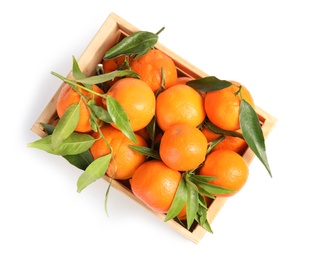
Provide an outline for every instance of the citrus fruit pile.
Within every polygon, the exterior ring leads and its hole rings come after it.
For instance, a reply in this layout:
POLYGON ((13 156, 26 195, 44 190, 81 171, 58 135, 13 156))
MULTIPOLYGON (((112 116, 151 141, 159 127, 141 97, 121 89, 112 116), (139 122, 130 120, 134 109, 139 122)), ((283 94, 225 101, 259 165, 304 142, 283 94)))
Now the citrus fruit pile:
POLYGON ((52 73, 64 82, 56 103, 56 110, 59 120, 55 125, 42 123, 47 133, 45 137, 28 145, 53 154, 62 156, 72 164, 83 171, 77 182, 77 191, 80 192, 94 181, 102 178, 105 174, 113 180, 121 181, 126 184, 136 197, 156 212, 166 214, 165 222, 173 218, 189 230, 195 222, 211 232, 206 216, 209 206, 216 197, 227 197, 232 196, 241 190, 247 181, 249 173, 248 166, 242 156, 249 146, 271 174, 266 156, 261 124, 256 114, 254 101, 248 89, 238 82, 221 80, 213 76, 195 79, 179 72, 173 59, 155 46, 158 40, 158 34, 140 31, 125 37, 105 53, 102 61, 94 70, 96 75, 87 78, 81 71, 77 61, 73 58, 72 78, 66 78, 56 73, 52 73))

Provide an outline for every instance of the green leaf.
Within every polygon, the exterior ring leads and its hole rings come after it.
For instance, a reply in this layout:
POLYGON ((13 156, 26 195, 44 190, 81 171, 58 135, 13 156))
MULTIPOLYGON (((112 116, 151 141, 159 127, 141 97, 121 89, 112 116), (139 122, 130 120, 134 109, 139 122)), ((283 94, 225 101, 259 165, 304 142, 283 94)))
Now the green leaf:
POLYGON ((98 118, 104 122, 108 123, 112 123, 113 122, 107 110, 106 110, 102 107, 97 105, 91 104, 93 105, 89 104, 88 105, 96 116, 98 118))
POLYGON ((196 185, 189 181, 186 181, 187 193, 186 211, 187 221, 187 227, 189 230, 192 225, 197 214, 198 208, 198 190, 196 186, 196 185))
POLYGON ((221 136, 215 140, 211 141, 208 147, 206 154, 209 154, 214 147, 216 146, 225 139, 225 136, 223 135, 221 136))
POLYGON ((221 80, 217 78, 214 76, 209 76, 198 79, 189 81, 186 84, 197 90, 205 92, 220 90, 227 87, 231 86, 233 84, 230 82, 225 80, 221 80))
POLYGON ((189 177, 190 181, 191 181, 196 184, 207 184, 205 183, 210 182, 216 179, 216 177, 214 176, 209 176, 201 175, 191 174, 189 177))
POLYGON ((206 196, 212 199, 215 199, 216 198, 215 195, 205 189, 204 189, 199 186, 198 189, 199 193, 204 196, 206 196))
POLYGON ((226 194, 234 192, 234 190, 225 188, 221 186, 216 185, 209 183, 201 183, 200 182, 199 187, 210 194, 226 194))
MULTIPOLYGON (((79 154, 69 155, 64 155, 63 157, 70 163, 80 169, 85 170, 87 167, 93 160, 92 153, 91 155, 90 150, 87 150, 79 154)), ((48 135, 51 135, 53 132, 55 128, 55 126, 41 122, 40 124, 43 126, 48 135)))
POLYGON ((121 40, 120 42, 116 44, 110 49, 106 52, 104 57, 103 58, 104 60, 111 59, 117 57, 121 55, 136 55, 141 56, 148 52, 157 42, 158 40, 158 35, 150 32, 144 31, 137 31, 139 32, 135 32, 121 40))
POLYGON ((56 126, 52 134, 52 149, 56 149, 63 141, 65 139, 71 134, 73 133, 79 121, 80 115, 80 107, 79 103, 75 103, 68 107, 56 126))
POLYGON ((240 114, 239 118, 240 122, 240 128, 242 129, 242 133, 247 143, 250 148, 259 159, 265 167, 270 175, 272 177, 266 153, 265 141, 259 120, 259 119, 255 111, 251 105, 242 98, 240 105, 240 114))
POLYGON ((95 132, 99 131, 98 130, 99 124, 100 124, 99 119, 96 114, 91 108, 93 106, 97 106, 97 104, 94 98, 92 98, 86 103, 88 104, 86 104, 90 112, 89 125, 90 123, 91 129, 95 132))
POLYGON ((177 190, 171 206, 168 212, 167 213, 165 220, 164 219, 165 222, 170 220, 177 216, 181 211, 186 203, 187 199, 187 191, 186 182, 184 178, 184 174, 185 175, 184 173, 181 179, 177 190))
POLYGON ((152 119, 147 126, 147 131, 149 136, 151 140, 151 144, 150 146, 153 150, 155 146, 156 129, 156 119, 155 114, 152 119))
POLYGON ((199 221, 200 225, 208 232, 211 233, 213 233, 213 231, 206 217, 205 219, 203 215, 199 221))
POLYGON ((74 56, 72 56, 73 65, 72 66, 72 73, 75 79, 82 79, 87 77, 83 74, 78 65, 78 63, 74 56))
MULTIPOLYGON (((78 80, 86 78, 86 77, 80 69, 77 61, 73 55, 72 57, 73 61, 72 72, 75 79, 78 80)), ((91 90, 92 90, 92 84, 84 84, 85 87, 91 90)))
POLYGON ((97 84, 112 80, 116 78, 117 77, 122 77, 127 76, 135 78, 140 78, 140 76, 135 72, 131 70, 117 70, 110 72, 99 75, 93 76, 86 78, 77 80, 77 82, 79 82, 85 84, 97 84))
POLYGON ((243 135, 240 133, 236 131, 232 131, 224 130, 215 125, 209 121, 205 120, 204 125, 204 127, 206 127, 211 131, 217 134, 220 134, 229 136, 238 137, 242 139, 244 139, 243 135))
POLYGON ((159 154, 158 151, 152 149, 148 147, 142 146, 133 145, 129 145, 130 148, 135 151, 148 157, 149 157, 159 160, 161 159, 159 154))
POLYGON ((56 155, 61 155, 63 156, 68 155, 79 154, 89 149, 95 141, 95 140, 91 135, 87 134, 75 133, 74 131, 68 138, 64 139, 62 143, 55 149, 52 149, 52 136, 50 135, 44 137, 33 142, 28 144, 27 146, 31 148, 35 148, 46 151, 47 152, 56 155))
POLYGON ((93 161, 80 176, 77 182, 77 192, 79 192, 79 193, 89 185, 104 176, 110 163, 110 161, 112 156, 113 155, 109 154, 108 155, 100 157, 93 161))
POLYGON ((82 170, 85 170, 93 160, 92 154, 91 154, 90 150, 87 150, 79 154, 71 155, 67 155, 63 156, 69 163, 78 168, 82 170))
POLYGON ((203 196, 199 195, 199 207, 198 209, 197 216, 196 220, 199 224, 201 226, 207 231, 211 233, 213 233, 213 232, 209 223, 207 219, 207 207, 205 199, 203 196))
POLYGON ((44 128, 44 129, 47 133, 48 135, 52 134, 55 128, 55 126, 53 125, 41 122, 40 123, 44 128))
POLYGON ((112 97, 108 95, 106 97, 107 110, 112 120, 116 125, 119 129, 121 131, 132 141, 136 143, 137 143, 137 140, 135 135, 131 127, 130 122, 128 116, 124 110, 121 106, 118 101, 117 101, 112 97))

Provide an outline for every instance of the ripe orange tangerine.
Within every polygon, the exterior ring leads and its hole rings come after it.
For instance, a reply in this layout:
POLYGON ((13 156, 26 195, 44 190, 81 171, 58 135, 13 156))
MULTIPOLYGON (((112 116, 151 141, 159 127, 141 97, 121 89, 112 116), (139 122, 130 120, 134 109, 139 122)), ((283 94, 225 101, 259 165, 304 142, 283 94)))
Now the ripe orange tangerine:
POLYGON ((156 99, 156 119, 159 126, 162 130, 168 129, 172 125, 178 123, 186 123, 196 127, 201 124, 204 120, 206 116, 204 105, 204 99, 196 90, 191 87, 184 84, 177 84, 165 90, 158 95, 156 99))
MULTIPOLYGON (((116 99, 125 111, 129 118, 130 124, 133 131, 137 131, 142 129, 148 125, 151 120, 154 116, 156 107, 156 99, 154 93, 151 89, 147 83, 140 79, 134 78, 122 78, 113 84, 112 87, 108 90, 107 95, 109 95, 116 99)), ((104 104, 107 102, 103 99, 104 104)), ((114 127, 116 126, 112 124, 114 127)))
POLYGON ((217 178, 209 183, 217 185, 228 189, 235 190, 231 193, 219 194, 213 194, 217 197, 227 197, 232 196, 242 189, 247 181, 249 173, 249 169, 245 161, 242 156, 235 152, 230 150, 218 150, 208 154, 203 165, 199 169, 199 175, 212 176, 217 178))
POLYGON ((220 128, 226 130, 236 130, 240 129, 239 115, 241 98, 245 100, 253 107, 255 107, 253 99, 250 93, 246 87, 237 82, 232 81, 232 85, 226 88, 206 93, 205 98, 205 109, 207 116, 211 122, 220 128))
POLYGON ((156 160, 151 160, 144 163, 136 169, 131 180, 130 181, 131 189, 134 195, 147 205, 148 207, 157 212, 162 213, 167 213, 172 203, 181 179, 182 177, 181 173, 166 166, 162 161, 156 160))
POLYGON ((178 123, 180 124, 175 124, 170 127, 164 132, 162 137, 160 141, 159 152, 161 158, 164 163, 169 167, 175 170, 180 171, 186 171, 195 169, 204 161, 206 154, 208 144, 206 138, 202 132, 197 128, 188 124, 184 123, 178 123))
POLYGON ((172 86, 176 82, 177 78, 177 70, 173 59, 160 50, 156 49, 151 49, 144 55, 138 58, 133 59, 130 63, 130 68, 139 75, 141 80, 145 81, 151 88, 155 93, 162 85, 162 80, 165 84, 164 87, 172 86), (163 79, 162 75, 161 71, 163 71, 163 79))

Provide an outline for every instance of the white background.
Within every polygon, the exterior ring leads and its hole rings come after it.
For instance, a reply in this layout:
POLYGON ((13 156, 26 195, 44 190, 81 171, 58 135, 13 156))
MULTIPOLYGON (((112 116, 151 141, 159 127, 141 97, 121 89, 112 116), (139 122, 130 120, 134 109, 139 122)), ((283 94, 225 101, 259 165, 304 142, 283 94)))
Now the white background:
POLYGON ((181 259, 194 258, 215 259, 312 259, 311 246, 312 220, 311 205, 311 111, 311 76, 312 48, 311 29, 312 19, 310 2, 301 0, 291 1, 162 1, 121 1, 80 0, 28 1, 12 1, 0 2, 1 46, 0 50, 1 68, 1 139, 2 161, 0 197, 0 259, 121 259, 181 259), (262 164, 256 159, 251 163, 249 180, 241 192, 227 201, 212 225, 215 234, 207 233, 197 246, 138 205, 114 189, 110 192, 108 205, 109 217, 105 213, 103 207, 107 184, 103 181, 96 182, 79 194, 76 190, 76 182, 81 172, 70 165, 63 159, 35 149, 27 148, 27 143, 39 139, 30 129, 61 83, 58 79, 51 75, 51 70, 66 76, 71 68, 72 54, 78 59, 106 18, 112 11, 140 29, 156 32, 162 27, 167 27, 160 35, 160 42, 205 72, 223 79, 240 81, 251 91, 257 105, 279 120, 266 141, 267 153, 273 176, 271 179, 262 164))

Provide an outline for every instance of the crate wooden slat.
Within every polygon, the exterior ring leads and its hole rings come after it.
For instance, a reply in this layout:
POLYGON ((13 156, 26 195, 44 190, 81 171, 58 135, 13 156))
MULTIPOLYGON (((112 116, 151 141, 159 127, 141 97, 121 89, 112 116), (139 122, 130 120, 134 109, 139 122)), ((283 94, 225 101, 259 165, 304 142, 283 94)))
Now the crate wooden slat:
MULTIPOLYGON (((81 56, 78 60, 79 67, 86 76, 95 75, 95 69, 98 63, 101 63, 103 57, 106 51, 120 40, 121 38, 139 30, 139 29, 135 27, 114 13, 111 13, 106 19, 81 56)), ((31 128, 31 130, 39 136, 43 138, 46 134, 40 124, 42 122, 44 123, 55 124, 58 119, 56 111, 56 104, 57 98, 64 83, 63 82, 58 89, 38 118, 31 128)), ((190 76, 194 78, 198 78, 208 76, 208 75, 178 55, 158 42, 155 47, 161 50, 173 59, 181 76, 190 76)), ((181 226, 181 225, 173 220, 171 220, 163 223, 165 223, 185 237, 197 244, 202 239, 206 232, 201 226, 197 225, 190 231, 181 226)), ((134 196, 129 187, 121 182, 114 180, 112 182, 112 186, 135 201, 162 221, 165 219, 165 215, 154 212, 134 196)), ((267 137, 274 126, 276 122, 276 119, 261 108, 256 107, 256 111, 262 124, 262 128, 265 139, 267 137)), ((227 198, 216 198, 207 211, 207 218, 210 224, 211 224, 226 202, 227 198)), ((243 156, 248 165, 252 162, 254 155, 252 151, 248 148, 243 156)), ((107 176, 103 176, 105 181, 110 182, 110 180, 107 176)), ((69 72, 67 76, 72 77, 71 72, 69 72)))

